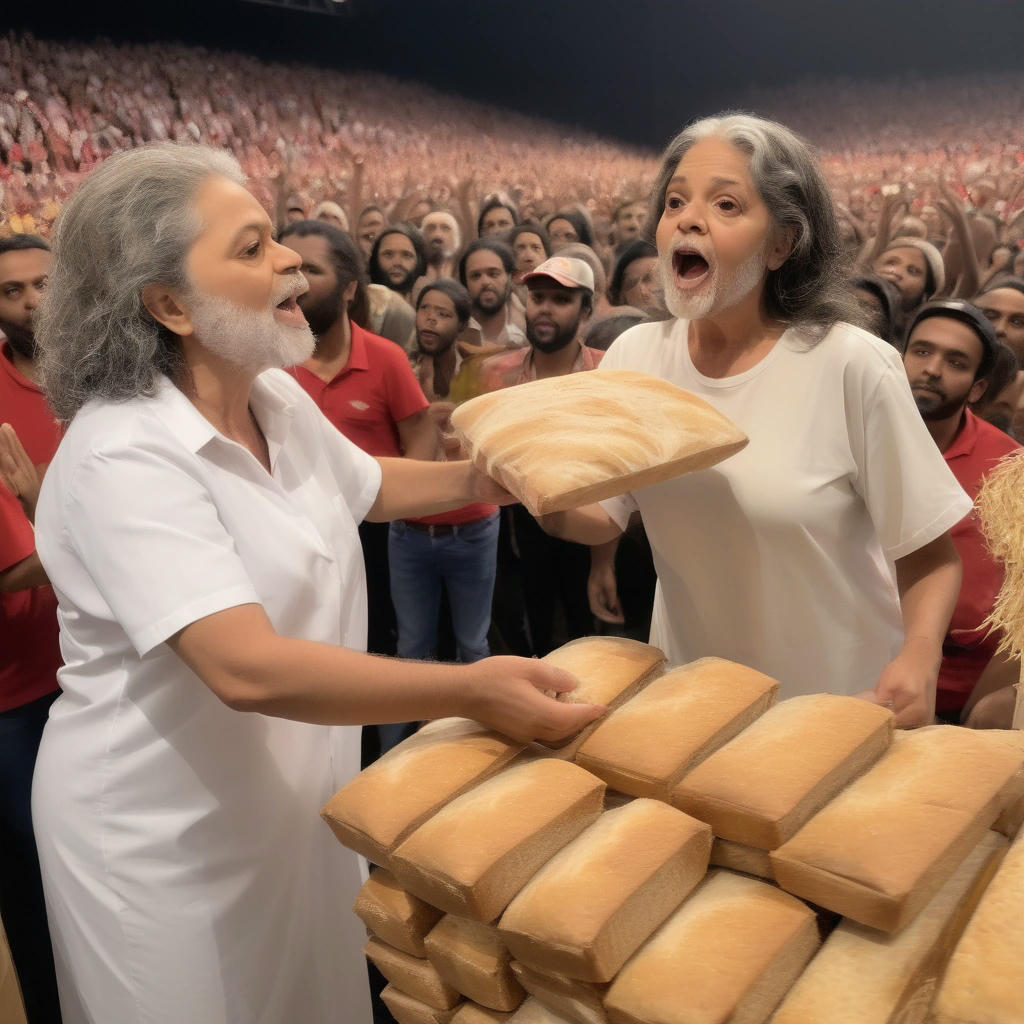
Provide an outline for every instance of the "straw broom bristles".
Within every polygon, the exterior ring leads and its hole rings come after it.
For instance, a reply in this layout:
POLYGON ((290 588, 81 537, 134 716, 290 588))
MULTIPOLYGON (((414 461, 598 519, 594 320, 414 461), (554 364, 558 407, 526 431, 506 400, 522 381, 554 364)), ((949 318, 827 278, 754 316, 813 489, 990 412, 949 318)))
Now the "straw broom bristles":
POLYGON ((994 557, 1002 562, 1005 573, 1004 581, 992 611, 985 624, 1002 632, 999 650, 1020 657, 1024 650, 1024 458, 1020 451, 1004 457, 996 467, 986 475, 976 501, 976 507, 988 546, 994 557))

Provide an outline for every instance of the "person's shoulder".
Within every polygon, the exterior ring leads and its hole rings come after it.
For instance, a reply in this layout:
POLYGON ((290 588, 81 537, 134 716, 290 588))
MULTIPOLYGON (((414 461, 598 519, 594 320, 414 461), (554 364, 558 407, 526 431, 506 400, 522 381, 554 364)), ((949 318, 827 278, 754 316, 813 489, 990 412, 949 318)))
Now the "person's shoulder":
POLYGON ((806 354, 830 374, 840 374, 847 382, 857 381, 863 387, 868 389, 886 379, 906 386, 906 375, 901 356, 895 347, 860 327, 844 322, 835 323, 819 340, 797 330, 787 331, 788 349, 799 354, 806 354))
POLYGON ((992 424, 966 409, 967 415, 973 419, 977 432, 978 441, 982 445, 986 455, 993 458, 999 458, 1021 451, 1022 447, 1016 440, 992 424))

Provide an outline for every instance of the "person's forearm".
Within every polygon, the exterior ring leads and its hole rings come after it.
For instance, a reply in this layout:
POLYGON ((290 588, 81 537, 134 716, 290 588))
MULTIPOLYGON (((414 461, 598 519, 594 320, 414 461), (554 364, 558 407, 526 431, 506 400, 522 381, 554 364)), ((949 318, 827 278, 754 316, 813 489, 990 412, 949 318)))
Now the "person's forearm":
POLYGON ((378 522, 435 514, 457 508, 479 499, 474 488, 475 475, 471 462, 465 461, 440 463, 399 458, 378 458, 382 471, 381 487, 376 500, 366 517, 367 521, 378 522))
POLYGON ((621 536, 622 532, 618 525, 599 504, 593 504, 562 512, 551 513, 538 518, 538 523, 545 532, 560 539, 572 541, 594 547, 607 544, 621 536))
POLYGON ((32 588, 49 584, 49 579, 35 551, 28 557, 4 570, 0 571, 0 592, 13 592, 32 588))
POLYGON ((207 668, 204 673, 210 686, 232 709, 320 724, 350 724, 402 722, 468 715, 469 678, 462 666, 429 662, 401 662, 332 646, 270 634, 248 644, 244 654, 230 665, 207 668), (287 688, 281 686, 281 679, 288 679, 287 688))
POLYGON ((496 657, 465 665, 414 662, 378 657, 340 647, 277 635, 262 605, 248 604, 225 609, 191 623, 166 641, 169 646, 225 705, 235 710, 325 725, 352 725, 467 717, 522 741, 560 739, 571 735, 607 710, 600 705, 557 701, 546 694, 574 690, 578 680, 565 671, 535 659, 496 657))
POLYGON ((915 652, 918 657, 935 662, 936 666, 941 662, 942 648, 959 592, 961 577, 960 560, 949 534, 945 533, 925 546, 896 561, 896 568, 905 636, 904 651, 915 652))

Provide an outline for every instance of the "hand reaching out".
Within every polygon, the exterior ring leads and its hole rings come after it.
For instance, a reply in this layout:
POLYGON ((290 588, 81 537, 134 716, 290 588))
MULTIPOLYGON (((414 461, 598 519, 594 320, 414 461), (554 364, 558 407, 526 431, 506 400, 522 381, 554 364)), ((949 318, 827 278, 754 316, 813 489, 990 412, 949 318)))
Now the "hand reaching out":
POLYGON ((13 427, 8 422, 0 425, 0 477, 8 488, 18 499, 28 519, 33 522, 43 474, 31 461, 13 427))

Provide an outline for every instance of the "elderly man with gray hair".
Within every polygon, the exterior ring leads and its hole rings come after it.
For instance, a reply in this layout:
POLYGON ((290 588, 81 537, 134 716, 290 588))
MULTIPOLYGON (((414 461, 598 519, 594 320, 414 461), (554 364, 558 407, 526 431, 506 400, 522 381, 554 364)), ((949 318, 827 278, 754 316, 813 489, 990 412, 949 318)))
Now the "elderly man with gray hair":
POLYGON ((460 666, 401 662, 365 655, 366 599, 357 523, 432 514, 476 501, 507 502, 510 496, 465 464, 371 458, 343 438, 292 378, 277 368, 306 360, 314 341, 295 299, 306 289, 297 252, 275 242, 268 215, 246 189, 236 161, 210 149, 163 144, 113 156, 85 181, 58 219, 50 284, 37 324, 44 386, 53 407, 69 428, 44 480, 37 517, 39 555, 58 595, 64 668, 37 762, 33 806, 65 1024, 151 1022, 256 1023, 370 1019, 361 932, 348 912, 360 880, 356 857, 341 850, 317 817, 321 804, 358 770, 358 729, 330 727, 464 715, 521 738, 565 736, 600 713, 600 708, 557 703, 541 691, 572 689, 575 680, 550 666, 511 657, 460 666))

